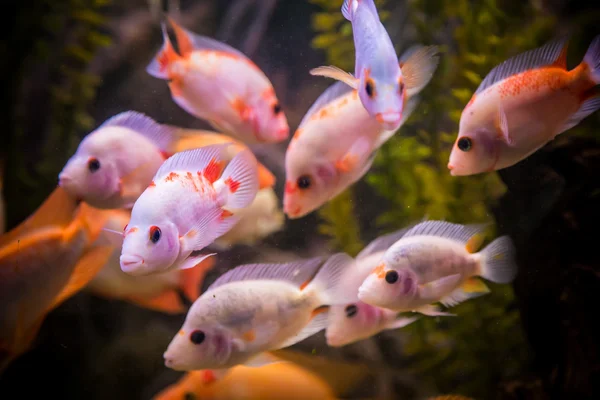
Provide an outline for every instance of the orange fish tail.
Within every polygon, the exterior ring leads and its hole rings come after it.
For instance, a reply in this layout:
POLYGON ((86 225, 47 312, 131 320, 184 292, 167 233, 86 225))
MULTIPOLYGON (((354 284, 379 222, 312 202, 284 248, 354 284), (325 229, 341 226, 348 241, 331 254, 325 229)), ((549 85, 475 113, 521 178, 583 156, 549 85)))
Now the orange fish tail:
POLYGON ((185 312, 185 308, 182 303, 176 291, 172 289, 165 291, 158 295, 152 298, 134 297, 129 298, 128 300, 141 307, 169 314, 179 314, 185 312))
POLYGON ((84 229, 89 243, 95 242, 106 224, 111 214, 111 210, 102 210, 94 208, 85 203, 81 203, 76 218, 84 229))
POLYGON ((276 182, 276 179, 272 172, 263 165, 259 163, 258 167, 259 189, 269 188, 274 186, 276 182))
POLYGON ((205 259, 199 264, 193 268, 181 270, 180 275, 180 286, 185 296, 192 302, 196 300, 200 295, 200 287, 207 272, 211 270, 214 266, 216 257, 210 257, 205 259))

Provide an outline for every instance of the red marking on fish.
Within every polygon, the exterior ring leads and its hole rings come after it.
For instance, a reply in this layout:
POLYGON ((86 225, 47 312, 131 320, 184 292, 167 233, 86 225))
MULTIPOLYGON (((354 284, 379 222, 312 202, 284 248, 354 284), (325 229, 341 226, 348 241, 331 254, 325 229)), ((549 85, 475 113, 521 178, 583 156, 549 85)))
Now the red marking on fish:
POLYGON ((291 194, 297 191, 297 186, 293 183, 289 181, 287 181, 285 185, 285 193, 291 194))
POLYGON ((230 177, 223 182, 230 187, 229 188, 229 189, 231 193, 236 193, 240 186, 240 182, 234 180, 230 177))
POLYGON ((304 290, 308 285, 311 281, 311 279, 308 280, 304 282, 300 285, 300 290, 304 290))
POLYGON ((188 238, 192 238, 198 233, 194 230, 190 230, 185 236, 190 237, 188 238))
POLYGON ((261 93, 261 97, 267 100, 271 99, 275 97, 275 92, 273 87, 270 87, 266 89, 261 93))
POLYGON ((221 219, 224 219, 230 217, 234 215, 233 213, 227 210, 223 210, 221 214, 221 219))
POLYGON ((194 177, 192 173, 191 172, 187 172, 186 177, 190 182, 193 187, 194 191, 199 192, 200 192, 200 190, 198 186, 196 184, 196 180, 195 182, 194 177))
POLYGON ((300 128, 298 129, 297 129, 292 138, 292 140, 296 140, 300 137, 303 132, 304 131, 300 128))
POLYGON ((549 67, 547 68, 529 70, 509 77, 499 84, 498 91, 502 99, 509 96, 517 96, 523 92, 538 92, 544 89, 552 91, 564 90, 569 82, 569 75, 567 71, 563 69, 555 67, 549 67))
POLYGON ((318 315, 328 311, 329 310, 329 306, 327 305, 323 305, 313 310, 311 314, 311 319, 312 319, 318 315))
POLYGON ((466 109, 473 104, 474 100, 475 102, 476 95, 474 94, 471 98, 467 105, 466 105, 465 109, 466 109))
POLYGON ((160 153, 164 160, 168 159, 169 157, 173 155, 173 154, 170 153, 162 150, 160 150, 160 153))
POLYGON ((384 278, 386 273, 385 270, 385 265, 386 264, 382 263, 377 266, 376 266, 372 272, 372 273, 376 274, 378 278, 382 279, 384 278))
POLYGON ((202 375, 202 379, 205 384, 209 384, 213 383, 218 379, 212 370, 205 370, 202 375))
POLYGON ((214 183, 220 176, 222 172, 223 168, 223 161, 217 161, 214 157, 205 168, 203 172, 203 176, 211 183, 214 183))
POLYGON ((165 178, 165 182, 171 181, 172 182, 179 178, 179 175, 177 173, 173 172, 172 172, 165 178))
POLYGON ((151 182, 148 187, 155 187, 156 185, 154 181, 151 181, 151 182))
POLYGON ((248 106, 243 99, 242 99, 238 97, 232 101, 231 105, 235 111, 239 114, 242 120, 246 121, 250 119, 251 115, 251 107, 248 106))

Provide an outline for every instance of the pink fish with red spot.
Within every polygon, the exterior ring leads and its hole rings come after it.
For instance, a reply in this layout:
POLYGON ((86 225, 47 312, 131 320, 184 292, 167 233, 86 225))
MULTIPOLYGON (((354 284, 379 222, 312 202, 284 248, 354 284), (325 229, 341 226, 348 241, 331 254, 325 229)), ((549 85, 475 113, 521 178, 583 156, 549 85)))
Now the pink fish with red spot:
POLYGON ((249 150, 243 150, 236 154, 227 165, 225 160, 229 160, 227 149, 231 143, 208 146, 178 153, 166 160, 156 173, 152 182, 137 200, 133 207, 129 224, 125 227, 120 262, 121 268, 124 272, 134 275, 146 275, 177 268, 182 269, 192 268, 210 255, 196 253, 227 232, 238 222, 239 217, 230 210, 245 208, 252 203, 258 190, 258 173, 257 160, 249 150))
MULTIPOLYGON (((300 218, 320 207, 325 203, 338 195, 365 175, 370 168, 375 155, 379 148, 395 134, 397 130, 388 130, 369 114, 361 102, 358 91, 342 82, 338 82, 329 87, 315 102, 306 113, 288 146, 285 158, 286 180, 284 198, 284 211, 290 219, 300 218)), ((437 48, 433 46, 415 46, 405 52, 396 63, 403 68, 408 65, 421 66, 407 75, 405 79, 407 100, 400 123, 400 127, 411 114, 418 103, 417 94, 428 84, 437 66, 437 48)))
POLYGON ((76 152, 68 161, 59 176, 59 186, 74 198, 81 200, 96 208, 105 209, 130 208, 150 182, 153 176, 164 161, 175 138, 173 127, 159 124, 151 118, 139 112, 127 111, 110 118, 83 139, 76 152))
POLYGON ((561 133, 572 128, 600 107, 600 98, 597 86, 600 82, 600 35, 592 41, 582 62, 570 71, 566 69, 567 38, 552 41, 541 47, 511 58, 493 69, 482 82, 461 115, 458 137, 450 155, 448 167, 453 176, 469 175, 498 170, 514 165, 531 155, 561 133))
POLYGON ((166 24, 162 25, 164 43, 154 60, 147 66, 147 72, 156 78, 168 80, 173 100, 187 112, 199 118, 206 120, 217 129, 236 137, 247 143, 270 143, 283 141, 289 137, 289 127, 271 82, 268 78, 249 58, 239 51, 219 41, 190 32, 169 19, 174 30, 178 46, 179 54, 174 50, 166 31, 166 24))

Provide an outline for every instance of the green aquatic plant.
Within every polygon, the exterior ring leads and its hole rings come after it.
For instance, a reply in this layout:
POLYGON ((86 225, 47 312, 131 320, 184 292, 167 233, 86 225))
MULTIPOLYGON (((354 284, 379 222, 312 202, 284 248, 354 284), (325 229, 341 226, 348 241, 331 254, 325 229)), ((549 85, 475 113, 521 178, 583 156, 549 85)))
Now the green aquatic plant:
MULTIPOLYGON (((377 223, 383 233, 401 228, 424 217, 462 223, 492 222, 490 207, 506 189, 496 173, 459 177, 451 176, 447 168, 450 152, 457 134, 461 112, 480 82, 492 68, 511 56, 540 45, 551 37, 554 20, 527 4, 512 4, 510 9, 500 7, 496 0, 473 2, 466 0, 447 2, 440 0, 410 0, 407 6, 418 43, 426 45, 438 45, 440 49, 440 63, 431 82, 421 93, 419 106, 399 132, 381 148, 365 180, 388 205, 378 216, 377 223)), ((408 341, 405 351, 412 371, 440 392, 456 392, 484 398, 503 379, 513 376, 523 369, 529 359, 519 325, 520 316, 514 305, 514 295, 511 285, 488 284, 492 293, 452 308, 455 318, 422 318, 401 331, 408 341)), ((313 42, 314 47, 325 51, 328 62, 352 72, 354 59, 351 30, 339 11, 340 1, 329 2, 312 0, 324 9, 313 17, 313 25, 317 34, 313 42)), ((356 224, 351 202, 354 186, 319 210, 322 232, 333 237, 332 242, 338 249, 355 252, 360 245, 360 231, 356 224)))
POLYGON ((19 39, 31 41, 32 45, 28 55, 24 58, 20 70, 13 72, 16 79, 13 102, 18 104, 9 110, 12 126, 8 133, 6 159, 7 168, 12 173, 7 177, 6 192, 9 219, 8 224, 11 228, 33 211, 56 186, 57 176, 68 157, 74 152, 82 133, 92 129, 95 123, 89 112, 89 108, 93 104, 101 78, 89 72, 89 66, 97 51, 111 44, 111 38, 102 30, 106 22, 103 12, 112 0, 71 0, 66 1, 44 1, 39 12, 33 15, 26 5, 20 12, 28 18, 36 18, 39 23, 23 35, 30 35, 19 39), (49 84, 29 93, 23 90, 31 79, 39 79, 40 74, 30 73, 36 68, 43 68, 49 84), (23 151, 31 140, 40 143, 35 148, 35 164, 31 157, 23 157, 23 151), (48 113, 38 115, 28 104, 40 101, 41 98, 48 113), (33 101, 26 96, 34 97, 33 101))

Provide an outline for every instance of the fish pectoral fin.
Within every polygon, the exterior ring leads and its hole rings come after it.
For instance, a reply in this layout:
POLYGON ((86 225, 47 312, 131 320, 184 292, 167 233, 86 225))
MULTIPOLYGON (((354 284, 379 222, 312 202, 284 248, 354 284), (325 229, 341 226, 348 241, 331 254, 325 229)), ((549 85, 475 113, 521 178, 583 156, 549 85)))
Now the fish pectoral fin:
POLYGON ((335 163, 336 170, 342 173, 348 173, 356 170, 360 166, 364 164, 371 154, 371 149, 369 141, 364 137, 361 136, 351 147, 345 155, 335 163))
POLYGON ((231 220, 237 221, 235 217, 224 218, 223 211, 220 207, 215 207, 209 210, 200 218, 196 222, 184 235, 179 237, 180 243, 180 254, 188 254, 194 251, 202 250, 211 243, 215 238, 220 236, 232 226, 231 220))
POLYGON ((328 324, 328 317, 329 313, 327 312, 328 306, 327 309, 323 308, 319 308, 313 311, 313 316, 309 323, 299 332, 295 335, 289 338, 285 341, 277 346, 278 349, 287 347, 299 342, 313 335, 326 328, 328 324))
POLYGON ((412 311, 425 315, 433 317, 442 316, 456 316, 456 314, 440 311, 440 307, 436 305, 425 305, 414 310, 412 311))
POLYGON ((415 316, 413 317, 399 317, 394 320, 390 321, 386 326, 386 330, 392 330, 402 328, 412 323, 421 318, 421 316, 415 316))
POLYGON ((314 68, 310 70, 310 74, 314 76, 320 76, 329 78, 337 80, 345 83, 354 89, 358 89, 359 80, 351 74, 337 67, 333 66, 319 66, 321 67, 314 68))
POLYGON ((418 286, 419 298, 426 301, 432 302, 436 302, 447 293, 453 291, 458 284, 460 280, 461 276, 460 274, 454 274, 418 286))
POLYGON ((467 300, 481 296, 490 292, 489 288, 480 280, 476 278, 469 278, 463 285, 455 290, 449 295, 441 299, 440 303, 447 307, 452 307, 457 305, 467 300))
POLYGON ((284 362, 288 362, 287 360, 283 360, 276 357, 268 353, 261 353, 256 356, 245 362, 244 365, 250 367, 260 367, 271 364, 284 362))
POLYGON ((498 136, 508 145, 511 146, 514 144, 514 140, 510 136, 508 128, 508 123, 506 114, 501 104, 499 104, 498 110, 498 114, 496 122, 496 128, 498 132, 498 136))
POLYGON ((439 63, 438 46, 419 46, 408 50, 401 58, 400 66, 406 89, 406 94, 410 97, 415 95, 421 91, 430 81, 439 63))
POLYGON ((198 265, 204 260, 214 255, 216 255, 216 253, 212 253, 208 254, 203 254, 192 256, 190 256, 183 261, 178 267, 178 269, 183 270, 196 267, 198 265))

